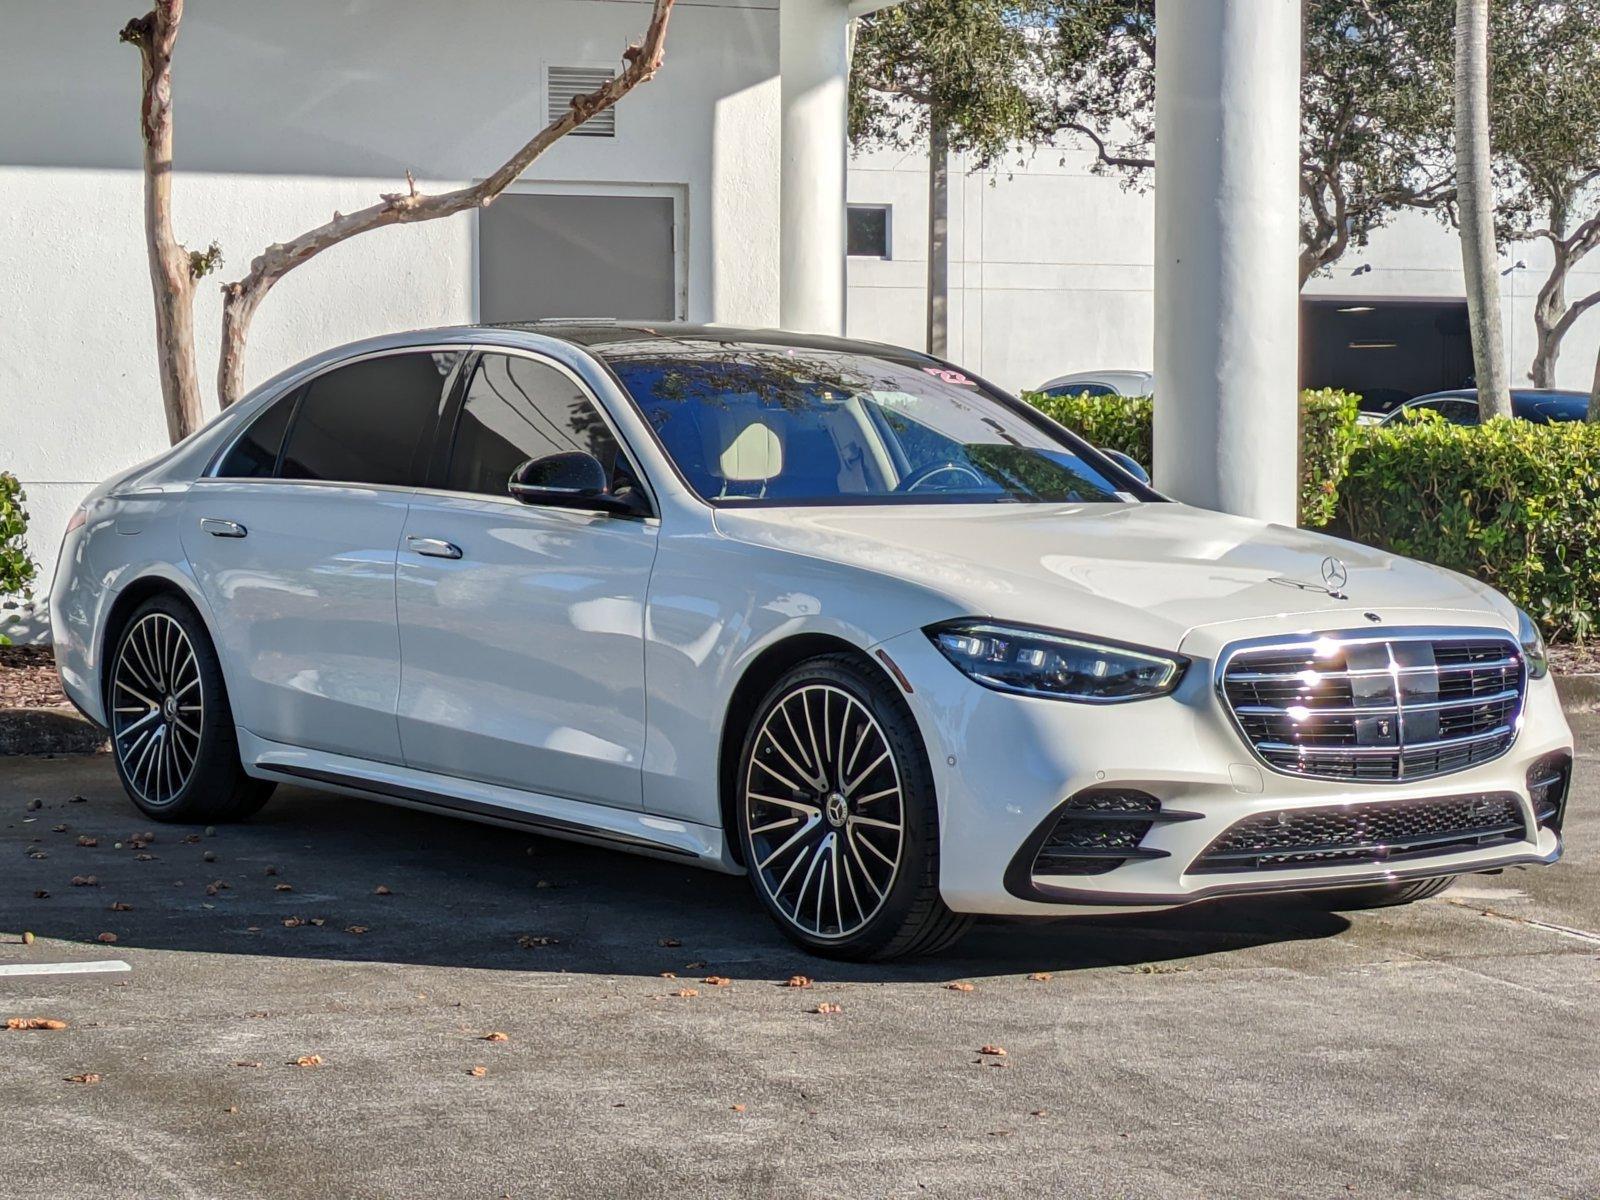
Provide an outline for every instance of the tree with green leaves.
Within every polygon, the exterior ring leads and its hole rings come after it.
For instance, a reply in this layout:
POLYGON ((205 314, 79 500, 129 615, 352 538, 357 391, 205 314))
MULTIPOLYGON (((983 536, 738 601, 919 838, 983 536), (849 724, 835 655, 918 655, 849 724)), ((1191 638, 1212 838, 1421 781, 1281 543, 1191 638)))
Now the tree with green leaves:
MULTIPOLYGON (((1451 0, 1305 0, 1301 150, 1301 284, 1367 241, 1401 209, 1439 209, 1453 200, 1454 180, 1450 154, 1451 0)), ((1135 187, 1149 186, 1153 166, 1156 21, 1154 0, 1058 0, 1050 6, 1047 73, 1057 82, 1051 125, 1095 152, 1097 169, 1121 174, 1135 187)))
POLYGON ((929 148, 928 297, 927 350, 936 355, 946 354, 948 311, 948 175, 950 152, 965 152, 974 171, 990 166, 1010 148, 1043 140, 1042 80, 1037 72, 1038 48, 1028 5, 992 0, 909 0, 862 18, 856 35, 850 93, 851 140, 858 149, 875 146, 898 149, 929 148))
MULTIPOLYGON (((1566 294, 1573 269, 1600 246, 1600 11, 1600 0, 1498 0, 1491 10, 1494 175, 1498 202, 1498 234, 1503 241, 1543 241, 1550 249, 1551 261, 1534 305, 1535 350, 1529 374, 1536 387, 1552 387, 1563 340, 1580 317, 1600 303, 1600 288, 1574 299, 1566 294)), ((1600 420, 1600 404, 1591 405, 1590 420, 1600 420)))

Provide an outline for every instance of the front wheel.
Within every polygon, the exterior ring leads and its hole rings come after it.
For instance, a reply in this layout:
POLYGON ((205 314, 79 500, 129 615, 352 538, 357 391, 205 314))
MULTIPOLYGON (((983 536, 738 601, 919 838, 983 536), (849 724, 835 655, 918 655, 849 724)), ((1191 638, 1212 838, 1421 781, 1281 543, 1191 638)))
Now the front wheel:
POLYGON ((945 908, 938 891, 938 819, 931 773, 916 725, 902 698, 885 679, 847 654, 814 657, 790 670, 766 695, 746 736, 738 776, 737 819, 744 858, 757 894, 787 936, 814 953, 846 959, 881 959, 937 951, 959 938, 971 921, 945 908))
POLYGON ((125 791, 146 817, 167 822, 219 822, 245 818, 263 806, 274 785, 248 777, 242 768, 233 720, 218 660, 207 633, 192 610, 174 596, 162 594, 147 600, 131 617, 118 640, 110 666, 107 699, 114 762, 125 791))

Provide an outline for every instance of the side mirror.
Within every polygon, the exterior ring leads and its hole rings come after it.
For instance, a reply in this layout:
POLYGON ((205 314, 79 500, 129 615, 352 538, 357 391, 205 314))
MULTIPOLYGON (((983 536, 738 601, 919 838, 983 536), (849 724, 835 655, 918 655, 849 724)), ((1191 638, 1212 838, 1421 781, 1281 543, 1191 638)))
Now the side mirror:
POLYGON ((524 462, 513 472, 507 486, 509 494, 525 504, 603 512, 619 515, 640 515, 643 511, 636 494, 618 495, 611 493, 605 467, 593 456, 581 450, 553 454, 524 462))
POLYGON ((1144 467, 1126 453, 1112 449, 1100 448, 1102 454, 1109 458, 1142 483, 1147 485, 1151 484, 1151 477, 1144 467))

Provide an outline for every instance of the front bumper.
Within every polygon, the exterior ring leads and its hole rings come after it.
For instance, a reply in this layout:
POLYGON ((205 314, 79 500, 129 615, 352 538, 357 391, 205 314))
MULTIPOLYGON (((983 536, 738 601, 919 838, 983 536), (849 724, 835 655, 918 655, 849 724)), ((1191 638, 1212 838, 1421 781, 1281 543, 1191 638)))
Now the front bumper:
POLYGON ((882 646, 911 684, 909 702, 928 747, 940 803, 940 892, 957 913, 1040 916, 1164 908, 1221 896, 1302 891, 1392 882, 1553 862, 1562 854, 1559 833, 1540 825, 1527 787, 1529 769, 1552 754, 1571 753, 1572 740, 1551 679, 1529 681, 1517 737, 1503 756, 1466 770, 1405 783, 1352 783, 1284 775, 1261 764, 1237 733, 1213 690, 1210 662, 1196 661, 1171 697, 1100 707, 997 693, 977 685, 944 659, 919 630, 890 640, 882 646), (1435 800, 1446 796, 1511 795, 1523 819, 1524 838, 1513 842, 1411 856, 1393 863, 1358 862, 1209 873, 1195 870, 1196 860, 1224 830, 1255 814, 1346 805, 1435 800), (1131 859, 1102 874, 1043 875, 1027 871, 1020 884, 1014 861, 1068 799, 1088 789, 1135 789, 1190 817, 1153 825, 1138 844, 1162 856, 1131 859))

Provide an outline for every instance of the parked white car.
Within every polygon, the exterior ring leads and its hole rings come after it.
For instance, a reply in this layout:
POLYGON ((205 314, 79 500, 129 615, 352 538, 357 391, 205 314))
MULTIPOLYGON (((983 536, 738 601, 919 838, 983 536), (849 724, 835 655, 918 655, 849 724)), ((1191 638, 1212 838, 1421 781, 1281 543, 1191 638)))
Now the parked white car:
POLYGON ((1464 577, 1343 541, 1177 505, 1031 408, 938 360, 888 347, 759 331, 554 323, 518 328, 455 328, 375 339, 318 356, 270 381, 181 445, 97 488, 71 521, 51 595, 57 660, 73 701, 112 732, 117 770, 135 805, 155 820, 211 822, 248 816, 284 781, 745 873, 784 932, 813 951, 858 958, 934 950, 960 935, 974 914, 1053 915, 1167 907, 1221 895, 1358 888, 1350 902, 1393 902, 1435 892, 1457 874, 1555 861, 1573 750, 1534 624, 1497 593, 1464 577))
POLYGON ((1044 394, 1065 396, 1074 395, 1139 397, 1153 395, 1155 389, 1154 372, 1143 370, 1108 370, 1104 371, 1087 371, 1068 374, 1047 381, 1034 390, 1044 394))

